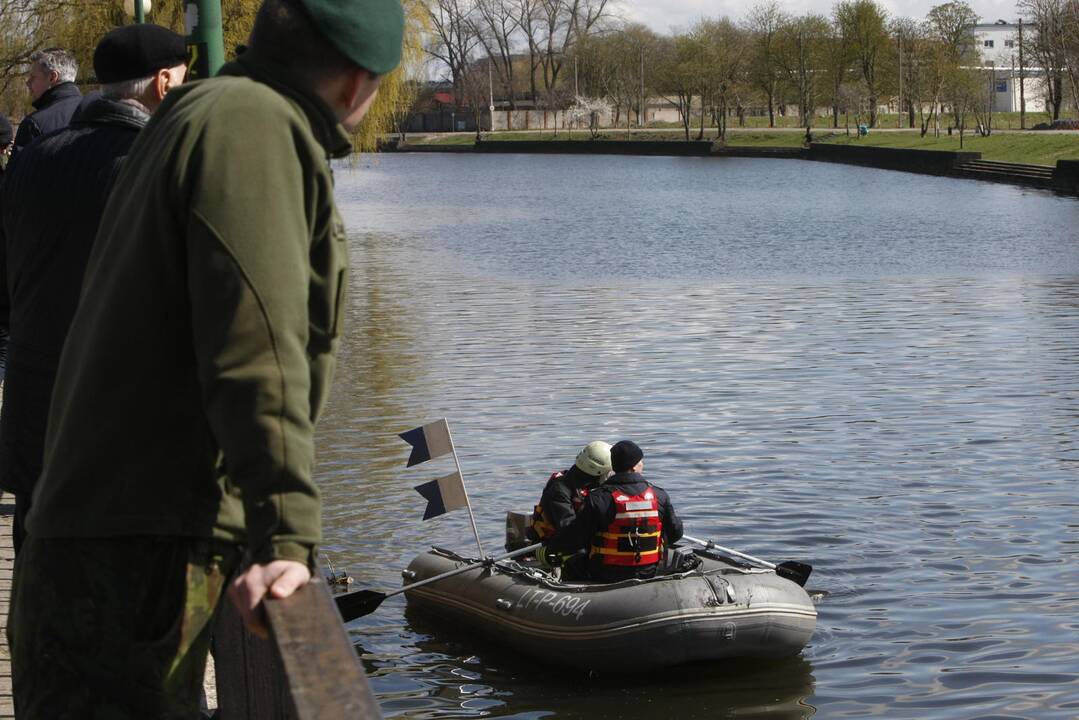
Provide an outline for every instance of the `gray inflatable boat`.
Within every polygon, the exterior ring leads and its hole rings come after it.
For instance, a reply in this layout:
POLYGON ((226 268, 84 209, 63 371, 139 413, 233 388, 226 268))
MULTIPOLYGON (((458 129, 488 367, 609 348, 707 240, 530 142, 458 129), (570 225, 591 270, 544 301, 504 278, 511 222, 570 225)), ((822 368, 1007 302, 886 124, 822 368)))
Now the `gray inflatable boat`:
POLYGON ((521 653, 565 666, 608 671, 639 671, 690 662, 739 658, 778 658, 799 653, 815 630, 817 612, 806 590, 771 570, 749 567, 715 552, 677 548, 670 564, 681 569, 700 561, 695 569, 667 571, 648 580, 630 580, 612 584, 562 582, 532 560, 485 564, 436 547, 416 557, 402 574, 408 585, 470 564, 476 567, 452 577, 404 592, 410 606, 451 619, 461 626, 477 630, 521 653))

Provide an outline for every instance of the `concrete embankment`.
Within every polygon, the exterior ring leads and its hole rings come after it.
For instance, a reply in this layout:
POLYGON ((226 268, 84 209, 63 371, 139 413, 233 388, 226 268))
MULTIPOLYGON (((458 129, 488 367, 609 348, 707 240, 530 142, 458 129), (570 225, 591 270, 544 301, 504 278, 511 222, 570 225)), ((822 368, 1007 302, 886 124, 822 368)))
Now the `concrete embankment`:
POLYGON ((805 157, 811 160, 849 164, 935 175, 951 175, 957 165, 981 159, 981 153, 888 148, 862 145, 845 145, 825 143, 812 143, 805 157))
POLYGON ((812 143, 809 148, 782 146, 721 146, 707 141, 564 140, 496 140, 457 145, 386 142, 382 149, 391 152, 430 152, 512 154, 576 154, 688 157, 737 157, 801 159, 848 164, 907 172, 980 180, 1047 189, 1079 196, 1079 160, 1060 160, 1056 167, 982 161, 980 152, 959 152, 826 143, 812 143))
MULTIPOLYGON (((665 141, 605 140, 600 141, 586 140, 513 140, 509 141, 479 141, 467 146, 469 152, 483 153, 528 154, 560 154, 670 156, 674 157, 707 156, 711 153, 712 142, 708 141, 673 142, 665 141)), ((398 146, 398 151, 411 151, 414 146, 398 146)))
POLYGON ((1063 192, 1079 195, 1079 160, 1058 160, 1054 173, 1054 183, 1057 189, 1063 192))
POLYGON ((1059 160, 1056 167, 1016 163, 984 161, 980 152, 958 152, 814 143, 806 154, 807 159, 858 165, 909 172, 978 180, 1051 190, 1067 194, 1079 194, 1079 161, 1059 160))
POLYGON ((455 145, 445 144, 400 144, 393 140, 383 145, 382 149, 389 152, 426 152, 528 154, 567 154, 693 157, 744 157, 799 158, 804 156, 805 149, 796 147, 741 147, 719 146, 710 141, 687 141, 599 140, 559 140, 481 141, 470 144, 455 145))

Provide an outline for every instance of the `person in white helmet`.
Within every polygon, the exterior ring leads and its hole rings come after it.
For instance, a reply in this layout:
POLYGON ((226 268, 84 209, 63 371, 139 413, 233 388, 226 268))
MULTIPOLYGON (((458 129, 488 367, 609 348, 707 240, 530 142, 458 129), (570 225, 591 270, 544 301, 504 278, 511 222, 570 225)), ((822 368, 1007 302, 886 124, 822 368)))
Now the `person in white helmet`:
MULTIPOLYGON (((549 539, 560 529, 571 522, 584 505, 590 491, 604 482, 611 471, 611 445, 602 441, 592 441, 578 453, 574 465, 564 471, 555 472, 551 475, 533 512, 531 525, 532 541, 549 539)), ((563 557, 548 554, 544 558, 549 564, 559 566, 563 557)), ((573 553, 563 553, 568 557, 573 553)))

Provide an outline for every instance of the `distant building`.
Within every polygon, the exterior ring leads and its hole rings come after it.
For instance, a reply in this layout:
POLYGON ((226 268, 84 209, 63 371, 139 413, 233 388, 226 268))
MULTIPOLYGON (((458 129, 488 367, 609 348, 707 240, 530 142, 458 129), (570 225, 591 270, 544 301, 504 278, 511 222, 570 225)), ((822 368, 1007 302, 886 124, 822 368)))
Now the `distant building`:
MULTIPOLYGON (((1044 73, 1025 48, 1022 71, 1023 79, 1021 93, 1020 82, 1019 24, 1000 19, 993 23, 975 25, 973 29, 977 48, 980 53, 983 68, 993 73, 992 86, 993 104, 991 109, 995 112, 1017 112, 1021 110, 1021 98, 1025 100, 1026 112, 1047 112, 1048 104, 1044 73)), ((1028 24, 1024 29, 1024 45, 1029 42, 1031 29, 1028 24)))

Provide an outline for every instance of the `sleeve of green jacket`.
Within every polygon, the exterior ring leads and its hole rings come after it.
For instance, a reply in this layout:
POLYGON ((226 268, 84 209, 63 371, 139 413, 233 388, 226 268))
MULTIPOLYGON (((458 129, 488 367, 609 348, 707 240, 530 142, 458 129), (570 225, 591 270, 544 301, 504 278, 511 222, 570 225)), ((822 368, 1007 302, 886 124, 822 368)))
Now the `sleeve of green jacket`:
POLYGON ((311 406, 311 360, 308 349, 311 240, 318 188, 312 163, 326 161, 316 154, 301 119, 280 108, 254 107, 240 113, 234 122, 208 125, 192 166, 187 251, 193 340, 206 413, 230 479, 242 492, 249 546, 256 563, 282 558, 312 564, 314 548, 320 540, 320 498, 312 479, 314 413, 311 406))

